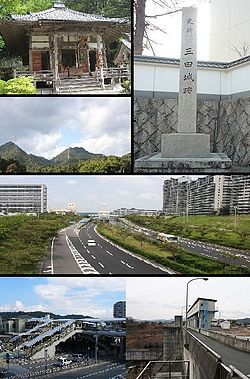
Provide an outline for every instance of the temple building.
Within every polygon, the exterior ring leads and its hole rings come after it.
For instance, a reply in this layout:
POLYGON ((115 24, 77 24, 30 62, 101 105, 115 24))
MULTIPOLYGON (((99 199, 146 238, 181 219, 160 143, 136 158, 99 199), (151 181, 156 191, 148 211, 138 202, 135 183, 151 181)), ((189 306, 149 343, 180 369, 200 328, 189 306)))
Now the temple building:
POLYGON ((0 20, 0 30, 9 51, 12 56, 18 56, 22 57, 24 66, 28 66, 28 70, 30 74, 42 78, 51 75, 56 83, 63 78, 80 78, 89 75, 98 74, 102 80, 105 75, 104 70, 108 68, 106 52, 106 47, 111 43, 118 40, 130 32, 130 25, 128 20, 123 18, 109 18, 98 15, 83 13, 67 8, 62 0, 58 0, 54 2, 53 8, 34 13, 29 13, 25 15, 11 15, 0 20))

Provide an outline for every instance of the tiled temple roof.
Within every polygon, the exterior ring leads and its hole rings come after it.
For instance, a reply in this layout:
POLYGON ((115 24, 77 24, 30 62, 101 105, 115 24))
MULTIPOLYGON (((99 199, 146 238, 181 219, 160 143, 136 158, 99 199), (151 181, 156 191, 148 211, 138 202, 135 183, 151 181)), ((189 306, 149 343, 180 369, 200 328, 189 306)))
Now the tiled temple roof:
POLYGON ((121 24, 128 23, 128 20, 121 18, 111 18, 93 14, 88 14, 69 9, 62 4, 54 4, 54 7, 43 11, 35 12, 30 12, 25 15, 12 15, 8 16, 9 21, 10 20, 24 22, 28 22, 51 21, 61 21, 82 22, 104 22, 117 23, 121 24))

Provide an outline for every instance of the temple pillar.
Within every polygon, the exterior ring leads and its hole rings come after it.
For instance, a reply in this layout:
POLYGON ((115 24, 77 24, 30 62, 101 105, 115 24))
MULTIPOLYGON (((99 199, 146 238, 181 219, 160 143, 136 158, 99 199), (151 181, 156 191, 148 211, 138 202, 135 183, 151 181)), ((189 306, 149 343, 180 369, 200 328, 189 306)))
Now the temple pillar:
POLYGON ((32 51, 32 31, 30 31, 29 34, 29 68, 32 73, 33 71, 33 66, 32 51))
POLYGON ((59 80, 58 65, 58 35, 56 34, 54 34, 54 65, 55 81, 55 86, 56 92, 58 89, 59 80))
POLYGON ((100 70, 100 74, 101 84, 104 89, 104 83, 103 66, 104 62, 103 61, 103 53, 101 45, 102 38, 98 33, 97 36, 97 63, 98 67, 100 70))

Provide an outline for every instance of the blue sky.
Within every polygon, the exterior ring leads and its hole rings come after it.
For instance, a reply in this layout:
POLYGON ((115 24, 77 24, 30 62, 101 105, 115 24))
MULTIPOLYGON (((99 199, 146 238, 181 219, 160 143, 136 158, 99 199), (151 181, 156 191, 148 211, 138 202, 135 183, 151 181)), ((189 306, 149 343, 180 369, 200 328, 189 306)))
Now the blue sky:
POLYGON ((131 99, 127 97, 109 97, 111 98, 97 97, 22 97, 2 98, 0 100, 0 110, 1 114, 0 125, 1 134, 0 137, 0 145, 10 141, 14 142, 26 152, 41 156, 50 159, 69 147, 82 147, 93 153, 101 153, 105 155, 116 155, 121 156, 131 151, 131 99))
POLYGON ((1 294, 0 307, 0 311, 33 311, 38 310, 46 312, 52 312, 63 315, 72 313, 86 315, 94 317, 112 317, 113 305, 116 301, 125 300, 125 280, 122 278, 103 278, 99 277, 91 278, 67 277, 61 278, 56 277, 48 278, 42 278, 0 277, 0 288, 4 289, 1 294))
MULTIPOLYGON (((75 202, 77 211, 83 212, 87 211, 112 210, 122 207, 133 208, 162 209, 162 189, 164 180, 173 177, 181 177, 174 175, 170 176, 164 175, 155 176, 143 175, 134 176, 132 175, 120 176, 100 175, 96 176, 92 175, 79 176, 81 175, 43 176, 39 175, 35 176, 28 175, 18 176, 10 176, 2 175, 0 178, 0 184, 21 184, 25 183, 30 184, 46 184, 48 189, 48 207, 54 209, 65 209, 69 202, 75 202)), ((194 179, 198 176, 190 176, 194 179)))

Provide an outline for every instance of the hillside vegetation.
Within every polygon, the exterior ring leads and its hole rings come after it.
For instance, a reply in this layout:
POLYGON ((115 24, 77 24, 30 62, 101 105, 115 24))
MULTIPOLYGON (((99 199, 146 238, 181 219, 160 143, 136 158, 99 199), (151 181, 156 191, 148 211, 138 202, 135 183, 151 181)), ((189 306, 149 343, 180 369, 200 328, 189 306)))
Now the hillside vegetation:
POLYGON ((162 232, 196 240, 200 240, 210 242, 217 243, 221 245, 237 248, 246 249, 250 250, 250 215, 237 215, 237 223, 234 227, 234 215, 220 216, 188 216, 188 222, 186 222, 186 218, 179 216, 158 216, 154 217, 144 216, 138 216, 132 215, 127 217, 131 221, 137 224, 159 232, 162 232))
POLYGON ((0 274, 35 274, 39 272, 41 263, 46 257, 48 247, 51 239, 59 230, 68 225, 70 220, 79 219, 79 216, 71 215, 66 215, 64 216, 52 214, 41 214, 39 218, 38 217, 23 215, 4 217, 0 217, 0 274))
POLYGON ((0 147, 0 173, 82 173, 131 173, 131 158, 130 153, 121 157, 113 156, 105 156, 101 154, 95 154, 88 151, 81 147, 68 148, 50 160, 43 157, 32 154, 28 154, 18 146, 12 142, 8 142, 0 147))

